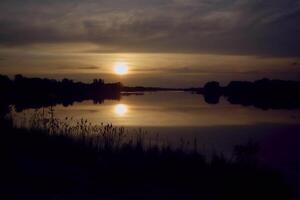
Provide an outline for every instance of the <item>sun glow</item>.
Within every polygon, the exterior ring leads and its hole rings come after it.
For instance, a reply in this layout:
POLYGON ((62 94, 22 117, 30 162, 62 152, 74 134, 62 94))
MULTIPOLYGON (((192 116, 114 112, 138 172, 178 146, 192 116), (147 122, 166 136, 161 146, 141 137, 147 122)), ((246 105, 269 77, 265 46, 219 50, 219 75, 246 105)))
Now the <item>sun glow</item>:
POLYGON ((127 113, 128 109, 127 105, 123 104, 117 104, 114 108, 115 113, 119 116, 123 116, 127 113))
POLYGON ((128 67, 127 63, 123 62, 118 62, 114 64, 114 72, 118 75, 124 75, 128 73, 128 67))

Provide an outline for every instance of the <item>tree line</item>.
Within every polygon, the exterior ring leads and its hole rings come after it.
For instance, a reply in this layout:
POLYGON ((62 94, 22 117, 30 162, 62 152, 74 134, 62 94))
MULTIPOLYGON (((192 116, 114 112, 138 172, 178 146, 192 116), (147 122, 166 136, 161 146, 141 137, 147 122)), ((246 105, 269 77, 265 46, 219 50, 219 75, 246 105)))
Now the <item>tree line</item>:
POLYGON ((300 82, 298 81, 275 80, 265 79, 258 80, 253 82, 247 81, 231 81, 228 85, 224 87, 220 86, 218 82, 214 81, 206 83, 203 88, 196 89, 197 92, 204 95, 207 102, 213 104, 218 103, 221 96, 223 96, 232 104, 240 104, 246 106, 253 106, 264 109, 291 109, 300 108, 300 82))
POLYGON ((92 83, 75 82, 75 81, 68 79, 58 80, 43 78, 28 78, 21 75, 17 75, 12 79, 4 75, 0 75, 0 85, 1 99, 0 101, 9 103, 14 105, 21 110, 25 107, 36 108, 43 106, 49 106, 53 104, 62 104, 66 106, 71 104, 76 101, 81 101, 91 99, 96 103, 102 103, 104 99, 119 99, 122 88, 122 84, 118 82, 116 83, 105 83, 103 79, 94 79, 92 83))

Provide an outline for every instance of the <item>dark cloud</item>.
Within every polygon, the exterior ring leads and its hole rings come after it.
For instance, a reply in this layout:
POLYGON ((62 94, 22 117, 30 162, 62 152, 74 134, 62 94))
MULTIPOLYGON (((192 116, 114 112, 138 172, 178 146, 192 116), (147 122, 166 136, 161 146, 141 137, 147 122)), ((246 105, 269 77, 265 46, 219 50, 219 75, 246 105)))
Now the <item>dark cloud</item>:
POLYGON ((300 4, 298 0, 209 0, 123 0, 97 1, 93 0, 81 1, 77 0, 73 1, 60 0, 46 1, 29 0, 25 1, 17 0, 2 0, 0 4, 0 45, 24 45, 48 43, 79 42, 91 42, 100 46, 104 45, 113 47, 114 51, 129 52, 193 52, 221 54, 300 57, 300 4))
MULTIPOLYGON (((228 69, 220 67, 216 67, 213 69, 203 66, 201 68, 189 67, 171 67, 173 68, 167 67, 148 68, 146 69, 138 69, 130 70, 134 72, 139 72, 162 73, 181 74, 186 74, 184 75, 191 74, 212 74, 216 75, 220 74, 224 75, 229 74, 229 75, 246 74, 257 74, 266 72, 268 72, 260 69, 245 69, 242 71, 233 71, 232 69, 228 69)), ((276 70, 278 71, 273 71, 273 73, 286 73, 286 70, 276 70)))
POLYGON ((60 66, 56 68, 59 70, 96 70, 100 69, 100 67, 94 66, 60 66))
POLYGON ((0 43, 6 45, 23 45, 35 43, 52 42, 56 42, 63 41, 68 37, 64 38, 60 37, 60 34, 54 29, 50 27, 44 26, 35 26, 31 24, 29 24, 29 22, 24 23, 24 22, 10 20, 6 21, 2 20, 0 22, 1 31, 0 32, 0 43))

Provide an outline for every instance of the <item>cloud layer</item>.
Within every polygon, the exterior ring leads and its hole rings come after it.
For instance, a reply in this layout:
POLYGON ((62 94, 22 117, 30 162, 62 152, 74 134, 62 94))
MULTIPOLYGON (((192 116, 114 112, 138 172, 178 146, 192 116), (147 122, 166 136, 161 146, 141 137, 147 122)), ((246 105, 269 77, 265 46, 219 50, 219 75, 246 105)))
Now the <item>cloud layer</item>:
POLYGON ((136 52, 185 52, 200 53, 246 55, 300 57, 300 2, 296 0, 109 0, 74 0, 70 1, 64 0, 1 0, 0 5, 0 46, 14 46, 44 44, 79 43, 91 43, 100 47, 95 51, 136 52))

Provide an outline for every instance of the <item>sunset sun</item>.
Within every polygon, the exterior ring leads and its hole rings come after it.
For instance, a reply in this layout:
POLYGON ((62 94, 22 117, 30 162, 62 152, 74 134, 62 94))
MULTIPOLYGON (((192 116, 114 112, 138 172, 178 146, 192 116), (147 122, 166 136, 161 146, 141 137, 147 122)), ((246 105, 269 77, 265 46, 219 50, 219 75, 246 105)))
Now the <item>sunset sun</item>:
POLYGON ((115 112, 118 116, 122 116, 125 115, 128 110, 128 109, 127 105, 123 104, 117 104, 114 108, 115 112))
POLYGON ((123 62, 118 62, 114 64, 114 73, 118 75, 124 75, 128 73, 128 67, 127 63, 123 62))

